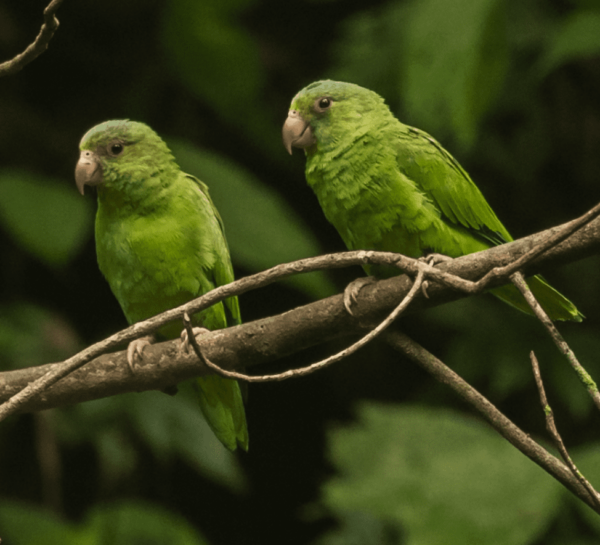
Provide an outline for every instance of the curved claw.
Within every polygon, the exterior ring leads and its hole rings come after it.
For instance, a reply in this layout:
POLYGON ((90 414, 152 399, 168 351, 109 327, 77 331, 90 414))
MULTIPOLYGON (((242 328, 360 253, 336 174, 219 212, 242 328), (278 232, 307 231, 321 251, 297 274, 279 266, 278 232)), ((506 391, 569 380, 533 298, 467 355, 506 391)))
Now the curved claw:
POLYGON ((154 336, 148 336, 142 337, 133 341, 128 345, 127 352, 127 359, 128 365, 132 373, 135 373, 135 364, 136 357, 143 360, 143 351, 145 347, 154 343, 155 341, 154 336))
MULTIPOLYGON (((430 266, 434 267, 438 264, 454 260, 451 257, 441 254, 434 252, 422 257, 418 259, 430 266)), ((421 287, 421 291, 425 298, 429 299, 429 295, 427 291, 429 284, 428 280, 423 280, 421 287)))
POLYGON ((438 264, 454 260, 452 258, 443 254, 437 253, 431 253, 418 259, 423 261, 427 264, 431 266, 435 266, 438 264))
POLYGON ((354 315, 351 309, 351 304, 356 304, 358 295, 360 291, 364 286, 374 282, 376 279, 371 276, 366 277, 360 277, 351 282, 345 289, 343 299, 344 306, 349 314, 354 317, 354 315))

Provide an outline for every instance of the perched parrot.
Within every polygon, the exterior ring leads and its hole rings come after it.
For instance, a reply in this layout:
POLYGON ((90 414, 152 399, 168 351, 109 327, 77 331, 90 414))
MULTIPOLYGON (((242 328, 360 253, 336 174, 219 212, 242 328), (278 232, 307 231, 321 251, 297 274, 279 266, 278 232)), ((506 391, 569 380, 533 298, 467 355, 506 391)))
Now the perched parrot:
MULTIPOLYGON (((232 266, 221 219, 209 195, 207 186, 196 178, 181 171, 164 141, 146 124, 127 120, 111 120, 95 126, 84 135, 80 144, 80 156, 75 173, 77 187, 83 196, 85 185, 97 187, 98 207, 95 225, 95 235, 98 264, 130 324, 143 320, 196 298, 216 287, 234 281, 232 266)), ((248 433, 241 391, 238 382, 213 375, 197 378, 200 406, 209 425, 220 441, 232 451, 239 447, 248 450, 248 433)), ((232 297, 194 315, 191 320, 195 326, 217 329, 241 322, 238 300, 232 297)), ((181 336, 182 323, 172 322, 162 327, 155 336, 130 343, 127 360, 132 368, 136 357, 142 357, 143 347, 157 339, 171 339, 181 336)))
MULTIPOLYGON (((395 118, 382 98, 374 92, 354 84, 334 81, 318 81, 307 86, 294 97, 282 131, 284 144, 290 155, 294 147, 304 149, 306 157, 306 180, 314 191, 327 218, 335 227, 350 250, 366 249, 396 252, 416 258, 431 253, 443 254, 453 258, 479 251, 511 241, 511 237, 464 169, 435 139, 421 130, 405 125, 395 118)), ((538 276, 527 279, 530 288, 551 319, 581 321, 583 317, 572 303, 538 276)), ((519 291, 512 284, 490 290, 495 296, 525 312, 532 313, 519 291)), ((399 273, 390 268, 366 265, 367 274, 384 277, 399 273)))

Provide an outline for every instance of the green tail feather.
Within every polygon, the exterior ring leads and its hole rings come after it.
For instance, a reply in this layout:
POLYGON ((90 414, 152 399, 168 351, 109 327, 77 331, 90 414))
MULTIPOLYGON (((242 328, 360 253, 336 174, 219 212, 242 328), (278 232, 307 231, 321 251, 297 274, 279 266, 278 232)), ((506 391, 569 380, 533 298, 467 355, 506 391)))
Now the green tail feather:
MULTIPOLYGON (((581 322, 584 317, 577 309, 574 304, 553 288, 540 276, 536 276, 527 279, 527 282, 532 292, 545 311, 552 320, 569 321, 581 322)), ((517 288, 512 284, 490 290, 490 292, 505 302, 526 313, 532 315, 533 312, 517 288)))
POLYGON ((197 382, 201 391, 200 404, 202 411, 209 425, 219 440, 232 452, 239 446, 247 452, 249 441, 244 406, 240 387, 237 381, 229 379, 216 375, 210 375, 198 379, 197 382))

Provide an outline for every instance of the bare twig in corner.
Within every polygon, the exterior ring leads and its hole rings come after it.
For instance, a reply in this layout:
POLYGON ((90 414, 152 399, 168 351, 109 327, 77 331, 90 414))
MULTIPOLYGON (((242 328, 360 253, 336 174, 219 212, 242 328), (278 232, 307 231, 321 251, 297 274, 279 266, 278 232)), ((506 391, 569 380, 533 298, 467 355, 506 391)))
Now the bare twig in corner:
POLYGON ((600 496, 588 480, 583 476, 574 463, 569 454, 559 433, 554 420, 552 409, 548 403, 542 379, 538 361, 533 351, 530 354, 530 356, 535 380, 538 390, 543 411, 545 415, 546 423, 546 427, 557 447, 563 459, 571 471, 573 475, 586 489, 589 493, 593 502, 596 506, 596 510, 600 509, 600 496))
POLYGON ((584 385, 596 406, 600 411, 600 394, 597 386, 595 382, 579 361, 556 327, 533 295, 521 272, 516 272, 511 275, 510 279, 523 295, 537 317, 546 328, 559 350, 567 359, 576 372, 580 380, 584 385))
POLYGON ((519 450, 546 471, 588 505, 596 512, 600 514, 600 506, 590 498, 589 490, 576 478, 565 464, 534 441, 474 388, 427 350, 404 334, 397 331, 390 331, 385 334, 386 341, 394 348, 405 355, 428 372, 437 380, 447 385, 479 412, 494 428, 499 433, 519 450))
POLYGON ((422 285, 425 275, 425 270, 423 266, 419 271, 417 276, 409 292, 387 318, 374 329, 351 346, 332 356, 303 368, 289 370, 279 374, 269 375, 251 376, 237 372, 225 370, 209 360, 202 352, 193 333, 191 321, 187 313, 184 314, 183 321, 190 342, 197 356, 203 363, 217 374, 227 378, 242 380, 248 382, 262 382, 281 381, 292 378, 302 377, 324 368, 347 357, 372 340, 388 327, 408 306, 414 299, 422 285))
POLYGON ((59 22, 55 14, 63 0, 52 0, 44 11, 44 21, 39 33, 33 42, 21 53, 17 55, 12 59, 0 64, 0 77, 11 75, 19 71, 26 65, 31 62, 47 49, 49 43, 59 26, 59 22))

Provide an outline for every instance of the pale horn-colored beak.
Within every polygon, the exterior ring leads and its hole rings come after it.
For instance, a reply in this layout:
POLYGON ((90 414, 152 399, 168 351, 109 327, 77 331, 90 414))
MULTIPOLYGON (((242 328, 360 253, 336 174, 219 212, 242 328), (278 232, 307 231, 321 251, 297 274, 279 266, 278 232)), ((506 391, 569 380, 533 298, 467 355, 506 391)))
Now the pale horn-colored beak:
POLYGON ((311 146, 316 143, 316 139, 308 122, 301 116, 297 110, 289 110, 287 118, 283 126, 282 132, 283 142, 285 147, 291 155, 294 147, 303 149, 311 146))
POLYGON ((85 185, 94 186, 103 183, 103 171, 102 166, 96 153, 88 150, 83 150, 81 153, 75 169, 75 176, 76 184, 80 194, 84 195, 84 191, 85 185))

